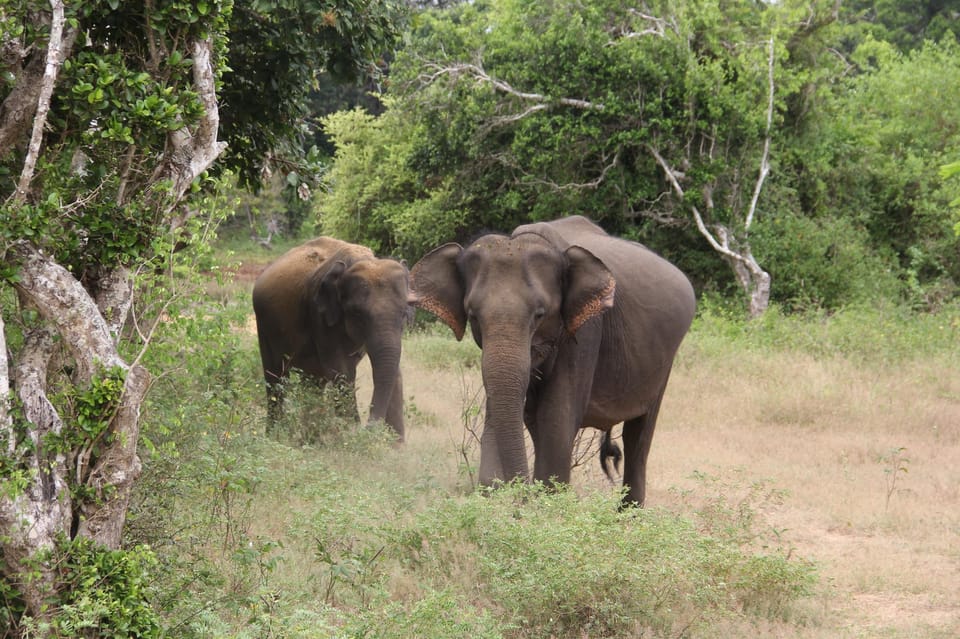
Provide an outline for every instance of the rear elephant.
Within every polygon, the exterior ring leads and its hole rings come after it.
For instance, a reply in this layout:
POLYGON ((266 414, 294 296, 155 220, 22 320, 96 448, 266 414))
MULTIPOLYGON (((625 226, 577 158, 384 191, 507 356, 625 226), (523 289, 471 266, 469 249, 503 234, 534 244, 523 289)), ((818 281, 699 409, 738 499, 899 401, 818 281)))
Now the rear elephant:
MULTIPOLYGON (((319 237, 291 250, 269 265, 255 282, 252 295, 262 364, 267 389, 269 418, 273 423, 282 413, 284 383, 293 368, 323 385, 333 382, 343 384, 353 394, 357 365, 366 353, 370 356, 374 387, 369 422, 385 421, 403 441, 404 436, 403 393, 400 367, 402 330, 410 313, 408 269, 398 261, 377 258, 370 249, 328 237, 319 237)), ((356 404, 353 399, 352 414, 357 417, 356 404)))
POLYGON ((640 244, 610 236, 586 218, 575 216, 554 221, 520 226, 511 236, 485 235, 466 247, 447 243, 424 257, 410 271, 415 304, 443 319, 460 340, 468 327, 482 351, 482 375, 487 400, 481 445, 480 478, 485 485, 527 476, 528 466, 522 428, 526 426, 535 447, 534 479, 569 482, 572 451, 578 429, 590 426, 607 432, 602 454, 616 457, 619 452, 609 439, 609 429, 623 421, 625 503, 644 505, 646 484, 646 464, 662 398, 677 350, 692 321, 696 304, 693 289, 681 271, 640 244))

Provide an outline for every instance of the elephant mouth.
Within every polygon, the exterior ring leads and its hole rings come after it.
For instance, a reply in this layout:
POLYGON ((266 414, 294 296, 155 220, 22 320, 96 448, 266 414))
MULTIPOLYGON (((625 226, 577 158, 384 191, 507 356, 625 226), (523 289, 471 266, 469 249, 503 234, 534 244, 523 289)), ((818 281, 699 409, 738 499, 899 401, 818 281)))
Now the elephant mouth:
POLYGON ((551 368, 553 358, 557 352, 558 340, 535 342, 531 345, 531 366, 538 368, 551 368))

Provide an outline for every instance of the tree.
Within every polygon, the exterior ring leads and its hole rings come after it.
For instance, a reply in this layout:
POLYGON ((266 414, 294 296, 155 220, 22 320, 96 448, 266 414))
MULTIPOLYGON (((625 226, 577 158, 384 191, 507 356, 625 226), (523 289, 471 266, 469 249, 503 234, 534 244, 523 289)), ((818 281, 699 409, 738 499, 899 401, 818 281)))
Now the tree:
POLYGON ((310 2, 263 3, 258 0, 125 3, 108 0, 67 5, 61 0, 12 0, 0 6, 0 350, 0 550, 5 594, 17 593, 18 609, 50 631, 58 597, 68 597, 51 553, 73 540, 87 539, 107 549, 118 549, 131 488, 141 468, 137 453, 140 406, 151 379, 139 361, 150 331, 133 331, 133 344, 120 338, 131 313, 137 271, 162 269, 173 249, 191 240, 190 230, 203 221, 199 201, 215 163, 229 147, 226 166, 252 179, 267 161, 286 156, 294 159, 312 73, 325 67, 345 76, 367 69, 397 36, 396 6, 389 1, 345 0, 320 6, 310 2), (275 93, 243 93, 242 87, 260 87, 253 57, 260 46, 277 58, 300 56, 294 72, 275 71, 275 93), (222 117, 223 95, 231 95, 229 126, 222 117))
POLYGON ((957 196, 956 186, 942 177, 938 168, 956 158, 960 147, 960 108, 954 88, 960 80, 960 45, 949 38, 941 42, 929 42, 908 53, 901 53, 888 43, 868 39, 849 57, 860 72, 837 83, 833 92, 826 94, 804 142, 817 158, 810 158, 803 168, 808 178, 820 184, 818 199, 810 203, 811 216, 840 215, 862 226, 873 245, 890 254, 904 278, 910 302, 924 308, 934 308, 960 290, 960 266, 956 259, 960 246, 954 233, 950 202, 957 196))
POLYGON ((485 226, 508 228, 517 222, 579 212, 589 215, 610 229, 635 238, 651 227, 692 228, 731 268, 755 315, 763 312, 770 298, 770 278, 754 256, 750 235, 755 220, 764 212, 764 192, 789 110, 803 87, 803 73, 790 63, 789 50, 832 20, 829 8, 805 7, 804 15, 784 4, 722 3, 700 0, 681 3, 648 3, 643 10, 614 1, 525 3, 513 0, 494 0, 459 6, 421 18, 411 44, 392 67, 393 106, 413 122, 397 124, 413 142, 406 167, 415 171, 434 202, 439 194, 447 211, 467 212, 459 225, 469 233, 485 226))
POLYGON ((905 53, 922 46, 925 40, 936 41, 947 38, 957 41, 960 36, 960 21, 957 17, 956 9, 951 3, 939 0, 849 0, 839 4, 840 19, 846 26, 841 47, 850 54, 865 38, 889 42, 905 53))

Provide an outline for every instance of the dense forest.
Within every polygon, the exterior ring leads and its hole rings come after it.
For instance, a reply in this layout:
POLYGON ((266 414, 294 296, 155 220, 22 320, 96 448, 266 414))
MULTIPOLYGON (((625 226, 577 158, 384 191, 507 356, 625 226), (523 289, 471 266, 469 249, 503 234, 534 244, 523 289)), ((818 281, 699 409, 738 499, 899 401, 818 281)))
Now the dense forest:
MULTIPOLYGON (((0 637, 675 636, 726 626, 733 635, 759 623, 805 625, 818 616, 796 605, 814 592, 813 565, 755 531, 755 501, 702 503, 692 520, 684 498, 673 512, 618 513, 608 495, 580 502, 570 493, 534 496, 535 486, 473 501, 473 450, 463 440, 452 454, 446 432, 404 460, 384 437, 302 410, 320 434, 293 419, 280 441, 263 437, 262 394, 244 271, 314 234, 330 234, 413 264, 435 245, 571 214, 585 214, 613 234, 642 242, 681 267, 695 285, 701 308, 682 372, 768 346, 890 368, 928 357, 942 381, 955 374, 960 257, 960 12, 943 0, 870 2, 833 0, 630 2, 613 1, 189 0, 119 1, 2 0, 0 12, 0 637), (583 580, 535 572, 552 563, 531 553, 519 581, 508 548, 541 534, 545 555, 567 557, 583 580), (598 525, 618 532, 600 560, 580 554, 598 525), (663 572, 622 575, 637 546, 663 572), (458 464, 446 485, 419 468, 458 464), (533 503, 524 528, 510 528, 522 504, 533 503), (653 593, 624 605, 615 592, 653 593), (542 600, 516 588, 543 585, 542 600)), ((477 369, 476 352, 430 333, 429 325, 408 342, 417 372, 443 370, 446 381, 477 369)), ((887 477, 886 512, 905 464, 903 452, 881 455, 887 477)), ((411 401, 406 408, 415 433, 441 420, 411 401)), ((464 400, 454 424, 469 426, 479 408, 464 400)), ((953 401, 955 389, 939 386, 932 396, 953 401)))
POLYGON ((957 18, 940 3, 646 3, 642 9, 624 3, 506 2, 473 2, 419 15, 390 69, 385 112, 375 118, 361 111, 334 113, 323 122, 338 150, 320 206, 322 228, 412 259, 443 240, 468 238, 479 229, 511 229, 519 223, 577 213, 588 215, 612 232, 650 244, 682 266, 704 292, 750 295, 755 315, 772 300, 790 309, 831 308, 883 298, 929 310, 954 297, 960 280, 955 200, 960 193, 957 180, 943 179, 941 167, 957 160, 957 18))

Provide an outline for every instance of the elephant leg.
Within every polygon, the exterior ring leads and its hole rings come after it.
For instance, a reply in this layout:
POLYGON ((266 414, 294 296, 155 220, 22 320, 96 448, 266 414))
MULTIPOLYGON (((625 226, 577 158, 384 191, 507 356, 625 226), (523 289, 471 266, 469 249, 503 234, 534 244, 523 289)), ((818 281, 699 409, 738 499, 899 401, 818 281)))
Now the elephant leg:
POLYGON ((403 397, 403 391, 402 376, 398 375, 388 406, 386 417, 386 421, 396 433, 398 437, 398 442, 403 442, 405 437, 403 397))
POLYGON ((625 421, 623 427, 624 461, 623 484, 627 489, 623 499, 623 505, 643 507, 645 500, 646 476, 646 464, 652 441, 664 389, 661 389, 659 396, 647 412, 643 415, 625 421))
POLYGON ((555 429, 539 428, 537 442, 535 444, 534 479, 543 481, 549 484, 570 482, 573 446, 575 439, 576 428, 559 428, 555 429))
POLYGON ((268 341, 261 336, 259 340, 266 394, 268 419, 266 429, 268 435, 272 434, 283 415, 283 409, 285 385, 287 381, 287 371, 282 357, 275 354, 268 341))
POLYGON ((569 483, 571 475, 572 455, 577 433, 583 423, 585 411, 589 401, 597 355, 596 349, 589 348, 578 350, 573 349, 559 354, 551 376, 535 393, 528 396, 528 403, 534 396, 537 400, 531 410, 535 416, 534 425, 531 430, 535 448, 534 479, 543 481, 569 483))

